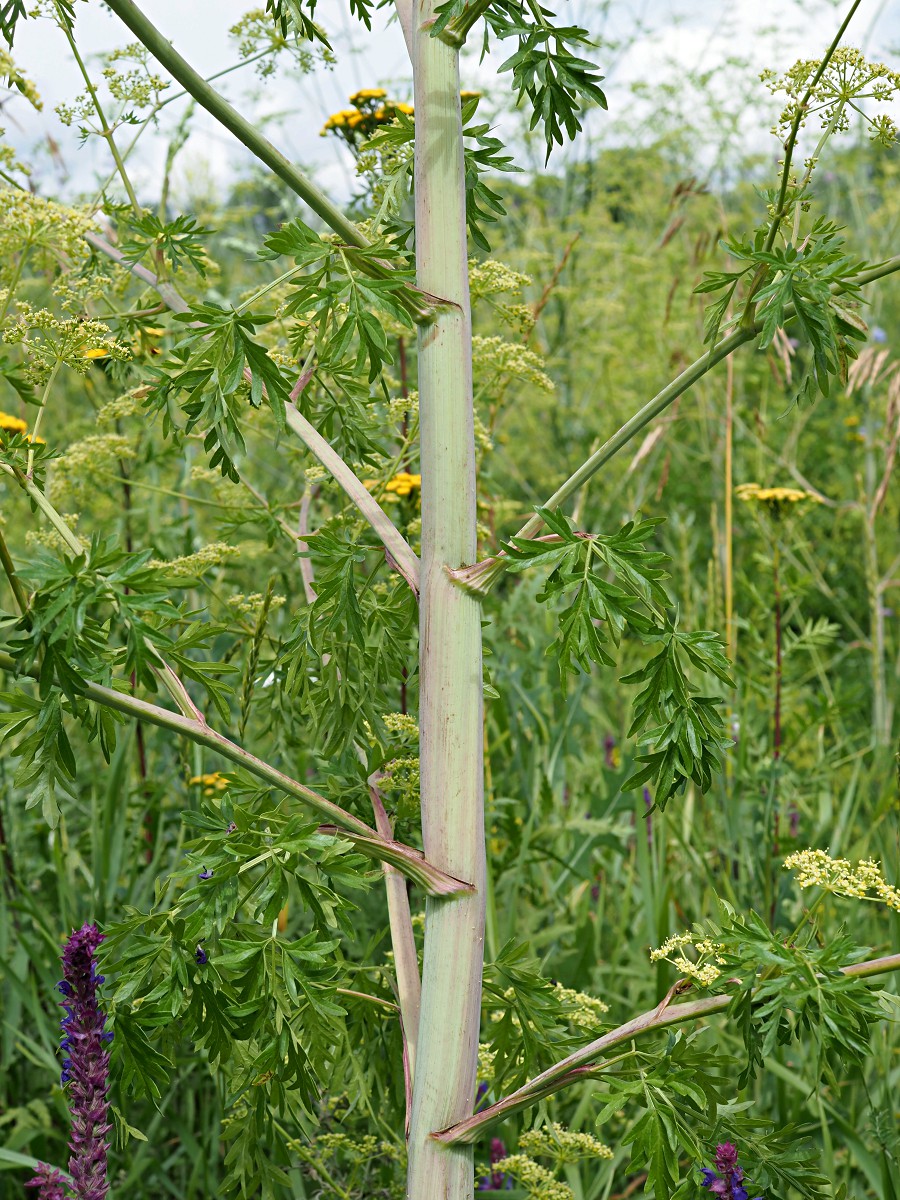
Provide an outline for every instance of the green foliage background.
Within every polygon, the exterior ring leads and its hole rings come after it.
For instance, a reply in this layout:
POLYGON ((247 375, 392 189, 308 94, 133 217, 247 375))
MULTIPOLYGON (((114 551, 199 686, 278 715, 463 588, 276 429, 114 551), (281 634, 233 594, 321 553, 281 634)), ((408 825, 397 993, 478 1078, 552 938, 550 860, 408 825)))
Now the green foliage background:
MULTIPOLYGON (((705 795, 692 783, 660 812, 653 792, 622 788, 641 765, 632 728, 635 682, 650 653, 638 637, 607 646, 616 663, 560 681, 558 613, 544 572, 506 573, 485 601, 489 871, 485 1040, 496 1023, 496 1085, 505 1091, 588 1036, 547 980, 603 999, 615 1024, 662 1002, 677 975, 646 951, 717 913, 717 897, 784 942, 804 905, 781 862, 795 848, 881 861, 886 879, 900 880, 895 763, 900 642, 894 608, 900 507, 894 485, 878 491, 897 454, 900 290, 891 278, 870 291, 864 314, 883 359, 869 381, 798 406, 794 401, 811 352, 784 340, 736 354, 730 386, 723 367, 708 375, 578 495, 572 527, 614 537, 628 521, 665 519, 648 533, 650 549, 665 551, 681 629, 726 631, 726 490, 745 482, 812 489, 824 499, 780 514, 733 502, 734 686, 714 670, 703 686, 722 701, 733 745, 705 795), (781 594, 784 657, 780 754, 774 755, 775 562, 781 594), (512 986, 521 1005, 518 1031, 490 1019, 512 986), (733 387, 733 471, 725 475, 726 387, 733 387), (527 940, 537 964, 509 946, 527 940)), ((299 263, 333 332, 301 411, 363 473, 414 545, 418 535, 417 494, 386 490, 400 470, 416 474, 414 341, 398 285, 326 250, 281 185, 250 176, 214 205, 192 196, 170 247, 151 223, 130 228, 129 256, 151 252, 196 307, 182 322, 155 310, 155 294, 87 252, 64 270, 91 315, 112 323, 135 357, 60 375, 43 427, 50 498, 75 524, 108 591, 85 598, 60 566, 58 538, 9 481, 0 482, 3 532, 24 582, 65 625, 64 662, 107 651, 109 672, 157 687, 141 629, 174 660, 210 723, 369 821, 368 777, 380 771, 401 839, 417 842, 416 732, 397 716, 416 712, 414 601, 365 525, 283 422, 283 402, 310 342, 289 317, 309 312, 308 295, 278 275, 299 263), (316 600, 302 587, 297 532, 307 536, 316 600), (179 418, 177 394, 198 389, 217 370, 217 407, 198 391, 179 418), (224 311, 273 284, 246 319, 224 311), (198 351, 188 323, 200 319, 214 335, 198 351)), ((6 672, 0 774, 1 1167, 23 1154, 60 1163, 67 1157, 53 990, 61 935, 89 918, 105 927, 116 1050, 114 1194, 192 1200, 218 1194, 224 1175, 248 1193, 352 1198, 402 1195, 403 1083, 382 888, 369 862, 318 831, 296 804, 237 771, 226 793, 202 778, 229 766, 213 754, 145 724, 72 724, 60 706, 30 749, 20 738, 15 680, 6 672), (211 969, 194 962, 201 934, 211 969)), ((474 291, 482 552, 495 551, 586 455, 703 349, 705 302, 692 290, 723 263, 722 238, 743 236, 758 218, 761 163, 751 157, 708 179, 689 128, 655 141, 604 150, 529 177, 488 177, 506 214, 481 226, 474 291), (512 290, 494 291, 488 258, 522 274, 512 290)), ((810 1195, 898 1200, 896 984, 885 982, 881 1008, 859 1019, 869 1054, 841 1067, 815 1039, 765 1041, 765 1068, 737 1087, 744 1050, 740 1024, 719 1019, 648 1054, 644 1104, 619 1080, 585 1080, 495 1130, 511 1153, 535 1116, 599 1135, 614 1157, 556 1166, 577 1200, 695 1193, 691 1138, 701 1159, 711 1143, 692 1107, 697 1086, 722 1102, 720 1135, 740 1127, 748 1163, 771 1199, 810 1195), (684 1127, 684 1159, 658 1151, 671 1126, 684 1127), (791 1173, 792 1126, 813 1146, 791 1173)), ((896 252, 900 212, 897 156, 848 140, 816 178, 815 197, 859 258, 875 263, 896 252)), ((900 950, 896 913, 829 896, 820 909, 823 954, 860 944, 878 956, 900 950)), ((21 299, 51 307, 55 257, 34 253, 19 284, 21 299)), ((1 407, 31 419, 8 375, 1 407)), ((20 1174, 0 1174, 0 1194, 19 1195, 20 1174)), ((13 627, 13 596, 3 583, 4 626, 13 627)))

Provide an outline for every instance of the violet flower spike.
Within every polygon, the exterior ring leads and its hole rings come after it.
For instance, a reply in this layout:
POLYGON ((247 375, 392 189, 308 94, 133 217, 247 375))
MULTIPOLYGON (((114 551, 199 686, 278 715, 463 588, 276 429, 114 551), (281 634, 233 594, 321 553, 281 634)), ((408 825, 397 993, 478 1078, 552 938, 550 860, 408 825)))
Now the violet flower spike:
POLYGON ((34 1177, 24 1185, 28 1188, 34 1188, 39 1189, 35 1200, 68 1200, 68 1194, 65 1189, 65 1179, 58 1170, 45 1163, 40 1163, 34 1177))
MULTIPOLYGON (((743 1185, 744 1171, 738 1164, 738 1151, 732 1143, 726 1142, 717 1146, 714 1161, 716 1169, 702 1167, 701 1172, 703 1178, 701 1186, 709 1190, 713 1195, 720 1196, 728 1200, 749 1200, 749 1194, 743 1185)), ((754 1200, 765 1200, 761 1196, 754 1200)))
MULTIPOLYGON (((104 1200, 108 1192, 106 1135, 111 1127, 108 1121, 109 1056, 106 1046, 113 1034, 105 1030, 105 1014, 99 1009, 97 993, 105 978, 97 973, 95 952, 103 938, 96 925, 86 924, 69 938, 62 955, 64 977, 58 987, 64 998, 61 1004, 66 1014, 61 1023, 63 1034, 61 1045, 66 1054, 61 1080, 66 1085, 72 1126, 69 1167, 75 1200, 104 1200)), ((43 1200, 57 1200, 62 1193, 42 1194, 43 1200)))

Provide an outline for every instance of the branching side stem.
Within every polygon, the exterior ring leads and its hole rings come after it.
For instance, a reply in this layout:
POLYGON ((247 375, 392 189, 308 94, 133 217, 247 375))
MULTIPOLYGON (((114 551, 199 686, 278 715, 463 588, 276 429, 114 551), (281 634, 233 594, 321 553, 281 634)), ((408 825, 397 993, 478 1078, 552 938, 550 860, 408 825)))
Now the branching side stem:
MULTIPOLYGON (((472 1143, 478 1139, 490 1126, 577 1081, 588 1071, 596 1074, 605 1064, 595 1061, 606 1051, 640 1036, 678 1024, 700 1019, 726 1011, 733 998, 728 994, 708 997, 687 1003, 657 1007, 636 1017, 571 1054, 506 1097, 462 1122, 434 1134, 434 1139, 444 1144, 472 1143)), ((900 970, 900 953, 843 967, 843 974, 855 978, 867 978, 900 970)))

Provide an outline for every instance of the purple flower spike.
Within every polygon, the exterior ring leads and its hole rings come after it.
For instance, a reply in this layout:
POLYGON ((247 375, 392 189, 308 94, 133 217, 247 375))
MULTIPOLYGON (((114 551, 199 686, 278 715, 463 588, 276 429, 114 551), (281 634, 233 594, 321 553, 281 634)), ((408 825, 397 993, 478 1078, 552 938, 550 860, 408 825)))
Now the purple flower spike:
POLYGON ((196 948, 195 956, 197 964, 200 966, 206 965, 208 961, 208 956, 201 944, 198 944, 196 948))
MULTIPOLYGON (((714 1160, 716 1169, 708 1168, 701 1168, 702 1186, 714 1195, 723 1197, 727 1200, 749 1200, 749 1194, 742 1184, 744 1177, 744 1171, 738 1164, 738 1150, 732 1143, 726 1142, 717 1146, 714 1160)), ((754 1200, 764 1200, 761 1196, 754 1200)))
POLYGON ((715 1162, 716 1168, 720 1171, 734 1170, 737 1164, 738 1153, 736 1147, 732 1144, 727 1142, 716 1146, 715 1162))
POLYGON ((36 1200, 68 1200, 64 1178, 56 1168, 52 1168, 47 1164, 42 1163, 38 1166, 35 1176, 24 1186, 38 1189, 36 1200))
MULTIPOLYGON (((104 1029, 105 1017, 98 1005, 97 992, 105 977, 97 973, 94 955, 103 937, 94 924, 86 924, 69 938, 62 955, 64 978, 59 989, 65 998, 61 1005, 66 1014, 61 1023, 63 1034, 61 1045, 67 1056, 63 1062, 62 1082, 67 1085, 72 1127, 69 1167, 76 1200, 104 1200, 108 1192, 106 1135, 111 1128, 108 1122, 109 1055, 105 1047, 111 1036, 104 1029)), ((51 1191, 40 1194, 43 1200, 58 1200, 64 1193, 51 1191)))

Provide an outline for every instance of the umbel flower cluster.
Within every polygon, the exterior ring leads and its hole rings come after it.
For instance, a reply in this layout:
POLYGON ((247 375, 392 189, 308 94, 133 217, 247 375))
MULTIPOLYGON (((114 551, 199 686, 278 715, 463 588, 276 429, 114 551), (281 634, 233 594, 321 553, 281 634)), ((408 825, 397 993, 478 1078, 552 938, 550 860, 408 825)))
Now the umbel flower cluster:
POLYGON ((720 968, 725 962, 720 944, 707 939, 696 940, 692 933, 672 934, 661 947, 651 950, 650 955, 651 962, 668 961, 684 976, 703 986, 712 986, 719 978, 721 974, 720 968), (691 959, 685 952, 687 946, 691 948, 696 957, 691 959))
MULTIPOLYGON (((62 956, 63 978, 59 985, 65 1015, 61 1023, 63 1034, 60 1044, 64 1054, 61 1082, 66 1085, 71 1119, 70 1161, 71 1193, 75 1200, 104 1200, 108 1193, 107 1154, 109 1057, 106 1045, 113 1035, 105 1030, 105 1016, 98 1005, 98 990, 105 978, 96 971, 95 952, 103 937, 95 924, 85 924, 69 937, 62 956)), ((37 1200, 66 1200, 62 1175, 45 1164, 41 1164, 29 1186, 37 1188, 37 1200)))
POLYGON ((836 895, 882 902, 896 911, 900 911, 900 889, 884 880, 879 864, 872 860, 861 860, 854 866, 847 859, 834 859, 823 850, 808 849, 791 854, 785 861, 785 868, 797 872, 797 883, 801 888, 819 887, 836 895))

